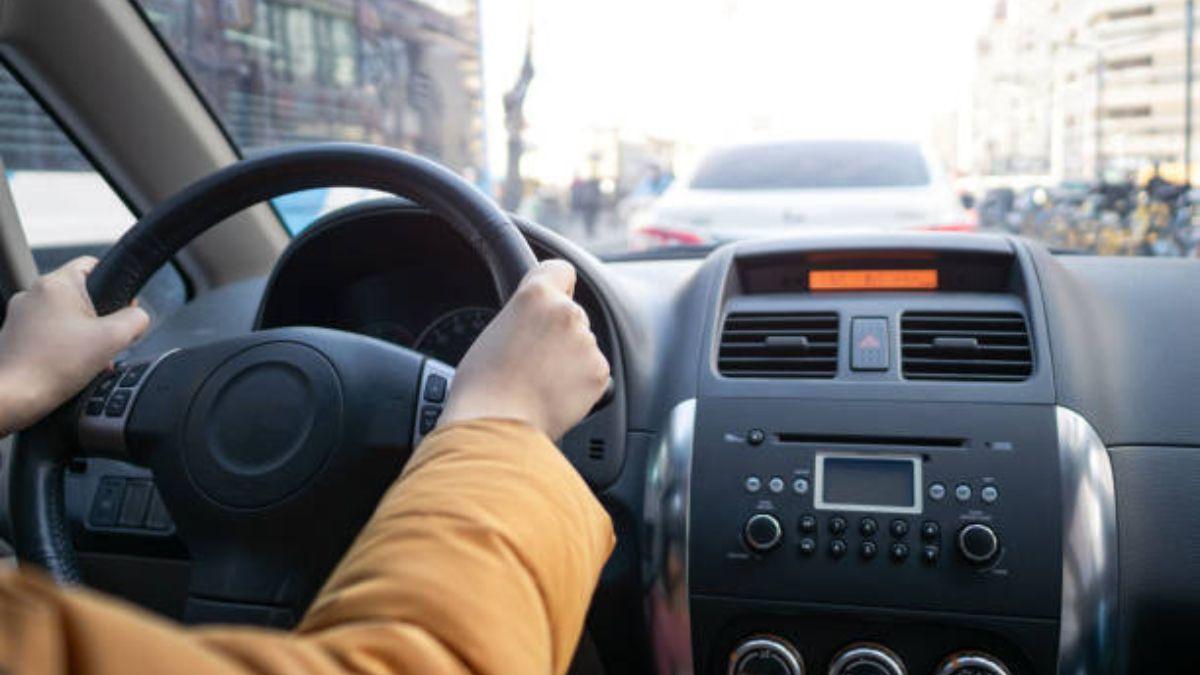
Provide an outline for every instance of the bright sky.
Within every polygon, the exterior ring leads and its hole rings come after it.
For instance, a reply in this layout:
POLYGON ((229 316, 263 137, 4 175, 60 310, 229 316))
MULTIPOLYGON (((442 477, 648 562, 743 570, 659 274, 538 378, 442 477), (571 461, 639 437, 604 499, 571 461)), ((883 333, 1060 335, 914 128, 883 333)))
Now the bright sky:
POLYGON ((514 0, 481 0, 490 163, 495 175, 503 174, 505 157, 502 94, 514 83, 523 57, 526 31, 532 15, 535 75, 527 101, 528 139, 538 175, 564 182, 583 166, 596 133, 616 129, 625 137, 658 136, 703 146, 754 136, 863 136, 924 138, 932 116, 961 107, 968 93, 974 62, 974 45, 995 0, 514 0))

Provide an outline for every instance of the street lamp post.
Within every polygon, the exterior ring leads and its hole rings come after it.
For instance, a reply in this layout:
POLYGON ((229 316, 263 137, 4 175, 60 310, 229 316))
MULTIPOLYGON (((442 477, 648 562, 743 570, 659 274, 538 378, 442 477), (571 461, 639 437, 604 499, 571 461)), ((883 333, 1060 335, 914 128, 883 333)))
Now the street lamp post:
POLYGON ((1193 103, 1192 99, 1193 63, 1194 0, 1186 0, 1185 39, 1185 107, 1184 142, 1184 184, 1191 186, 1192 129, 1193 122, 1192 117, 1193 103))

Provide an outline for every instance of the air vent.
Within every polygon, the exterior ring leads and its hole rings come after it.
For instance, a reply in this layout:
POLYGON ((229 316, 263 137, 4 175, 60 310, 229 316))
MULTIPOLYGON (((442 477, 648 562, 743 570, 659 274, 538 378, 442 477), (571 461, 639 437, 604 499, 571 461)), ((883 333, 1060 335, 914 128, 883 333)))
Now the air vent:
POLYGON ((903 376, 909 379, 980 381, 1020 381, 1028 378, 1032 370, 1032 355, 1028 331, 1024 317, 1018 313, 971 313, 911 312, 903 314, 901 327, 903 376))
POLYGON ((776 313, 736 312, 728 315, 723 329, 718 356, 718 371, 726 377, 784 378, 831 378, 836 375, 838 350, 838 317, 836 313, 776 313))

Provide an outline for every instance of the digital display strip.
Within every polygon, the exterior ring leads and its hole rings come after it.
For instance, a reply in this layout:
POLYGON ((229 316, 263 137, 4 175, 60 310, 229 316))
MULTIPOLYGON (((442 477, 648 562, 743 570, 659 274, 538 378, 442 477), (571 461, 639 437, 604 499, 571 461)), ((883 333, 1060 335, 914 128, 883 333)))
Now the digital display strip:
POLYGON ((820 452, 816 455, 815 478, 815 507, 819 509, 831 509, 851 511, 870 511, 913 514, 921 513, 923 508, 921 487, 922 481, 920 456, 866 453, 820 452))
POLYGON ((855 291, 878 290, 894 291, 905 290, 936 290, 939 284, 938 269, 861 269, 859 270, 810 270, 808 281, 809 291, 855 291))

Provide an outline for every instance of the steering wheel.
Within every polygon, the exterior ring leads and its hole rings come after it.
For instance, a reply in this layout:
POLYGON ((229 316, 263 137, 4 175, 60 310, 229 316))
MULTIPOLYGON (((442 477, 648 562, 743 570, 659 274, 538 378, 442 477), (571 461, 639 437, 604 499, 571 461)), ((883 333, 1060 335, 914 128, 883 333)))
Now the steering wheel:
MULTIPOLYGON (((414 351, 360 335, 327 329, 298 327, 265 330, 132 361, 98 378, 76 399, 18 437, 10 471, 14 544, 19 558, 40 565, 62 584, 78 583, 80 576, 64 506, 63 471, 70 458, 89 456, 111 457, 149 467, 193 564, 184 621, 254 623, 287 626, 295 622, 403 466, 420 437, 432 428, 454 370, 414 351)), ((447 221, 475 247, 489 265, 503 302, 537 261, 527 243, 502 210, 477 189, 441 165, 401 151, 355 144, 323 144, 274 151, 227 166, 162 203, 136 224, 110 249, 88 278, 88 289, 98 313, 105 314, 129 304, 153 273, 189 242, 220 221, 252 205, 298 190, 335 185, 380 190, 413 200, 447 221)))

